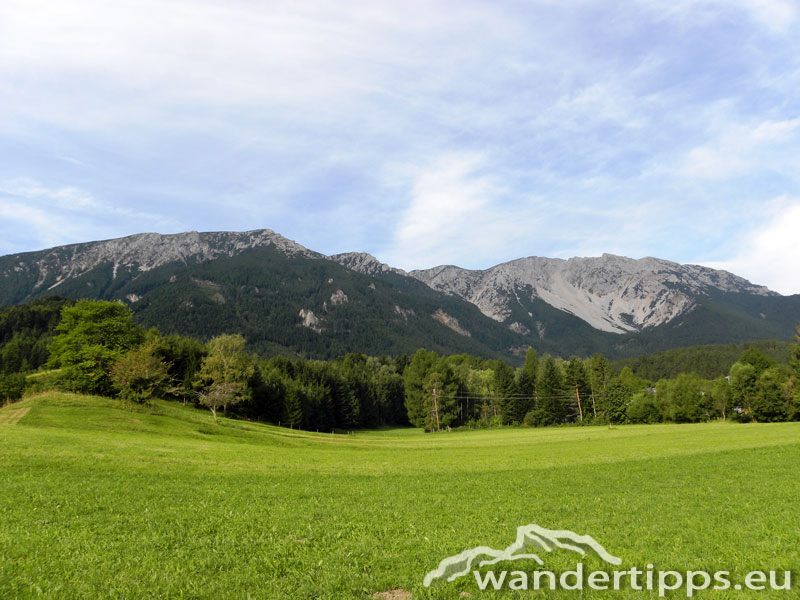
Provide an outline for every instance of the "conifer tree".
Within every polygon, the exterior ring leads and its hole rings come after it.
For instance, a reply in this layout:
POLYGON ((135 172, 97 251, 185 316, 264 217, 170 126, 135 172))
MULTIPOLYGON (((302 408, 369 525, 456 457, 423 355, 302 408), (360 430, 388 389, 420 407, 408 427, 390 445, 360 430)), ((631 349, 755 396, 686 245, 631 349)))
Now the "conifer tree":
POLYGON ((526 413, 535 407, 536 381, 537 376, 539 359, 536 350, 531 348, 527 350, 524 364, 517 374, 517 387, 518 393, 526 398, 526 413))
POLYGON ((526 410, 525 402, 518 402, 518 396, 513 368, 502 360, 498 360, 495 365, 493 380, 493 385, 498 405, 504 424, 510 424, 516 422, 521 423, 524 417, 526 410))
POLYGON ((555 359, 547 354, 540 363, 540 367, 537 379, 537 402, 535 410, 537 417, 538 424, 543 425, 558 424, 564 422, 567 416, 566 401, 567 392, 562 371, 555 359))

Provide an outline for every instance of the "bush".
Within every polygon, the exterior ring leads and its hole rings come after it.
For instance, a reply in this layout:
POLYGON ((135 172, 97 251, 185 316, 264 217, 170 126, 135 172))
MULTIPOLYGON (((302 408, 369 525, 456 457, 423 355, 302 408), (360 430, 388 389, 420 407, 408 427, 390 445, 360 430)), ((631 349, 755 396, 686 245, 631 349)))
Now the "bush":
POLYGON ((26 385, 26 390, 33 393, 43 392, 56 390, 63 391, 68 391, 62 371, 58 369, 31 374, 27 376, 26 385))
POLYGON ((662 411, 654 395, 644 392, 638 392, 632 397, 631 401, 626 410, 626 416, 631 423, 657 423, 662 421, 662 411))
POLYGON ((556 424, 556 420, 553 414, 540 408, 536 408, 526 413, 523 421, 524 425, 535 427, 539 427, 548 426, 556 424))
POLYGON ((26 386, 26 377, 22 374, 13 374, 9 375, 0 375, 0 400, 3 403, 8 403, 16 401, 21 398, 26 386))
POLYGON ((114 364, 111 370, 111 378, 115 387, 119 392, 119 396, 123 401, 141 403, 147 402, 150 398, 161 393, 167 380, 167 366, 162 360, 154 355, 155 344, 150 344, 128 352, 114 364))

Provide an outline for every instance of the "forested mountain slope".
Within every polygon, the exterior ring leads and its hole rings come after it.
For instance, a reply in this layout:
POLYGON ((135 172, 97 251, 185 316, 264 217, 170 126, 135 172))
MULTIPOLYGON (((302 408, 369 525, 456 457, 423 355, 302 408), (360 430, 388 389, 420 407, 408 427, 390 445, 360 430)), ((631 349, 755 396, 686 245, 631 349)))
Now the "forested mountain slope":
POLYGON ((768 338, 788 339, 800 318, 800 296, 781 296, 727 272, 649 258, 637 260, 613 256, 567 260, 536 258, 521 259, 478 272, 448 266, 408 273, 382 263, 369 254, 354 252, 326 257, 267 229, 245 232, 184 233, 171 235, 145 234, 0 257, 0 307, 49 296, 119 300, 131 306, 139 322, 167 331, 205 338, 224 332, 242 332, 254 350, 326 358, 352 351, 393 355, 422 347, 448 354, 467 352, 488 357, 503 357, 518 363, 527 347, 562 356, 599 352, 618 359, 682 346, 729 343, 768 338))

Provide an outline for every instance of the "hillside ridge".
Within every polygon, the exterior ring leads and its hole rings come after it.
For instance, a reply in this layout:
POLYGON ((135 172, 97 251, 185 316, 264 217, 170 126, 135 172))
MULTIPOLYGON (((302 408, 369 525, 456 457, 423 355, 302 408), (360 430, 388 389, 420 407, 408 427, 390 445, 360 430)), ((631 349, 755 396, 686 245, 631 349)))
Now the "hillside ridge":
POLYGON ((692 309, 698 296, 707 296, 711 291, 741 293, 763 296, 775 296, 779 294, 728 272, 695 265, 686 265, 651 257, 635 259, 605 253, 600 257, 576 257, 568 259, 529 257, 514 260, 481 270, 470 270, 450 265, 444 265, 422 270, 413 270, 409 274, 437 290, 460 296, 479 307, 484 314, 497 321, 508 322, 512 312, 512 304, 538 298, 556 308, 580 318, 596 329, 614 333, 633 332, 667 323, 692 309))
POLYGON ((0 257, 0 306, 10 306, 46 296, 121 300, 131 306, 140 322, 181 333, 203 337, 225 329, 255 336, 257 346, 268 352, 282 347, 321 358, 349 351, 392 353, 424 347, 446 352, 470 351, 487 356, 521 357, 528 347, 561 355, 603 353, 619 358, 688 345, 727 343, 789 337, 800 318, 800 296, 782 296, 732 273, 650 257, 635 259, 610 254, 565 259, 530 256, 475 271, 448 264, 409 272, 392 267, 366 252, 345 252, 328 256, 312 250, 267 228, 241 232, 188 232, 173 234, 143 233, 116 239, 82 243, 0 257))

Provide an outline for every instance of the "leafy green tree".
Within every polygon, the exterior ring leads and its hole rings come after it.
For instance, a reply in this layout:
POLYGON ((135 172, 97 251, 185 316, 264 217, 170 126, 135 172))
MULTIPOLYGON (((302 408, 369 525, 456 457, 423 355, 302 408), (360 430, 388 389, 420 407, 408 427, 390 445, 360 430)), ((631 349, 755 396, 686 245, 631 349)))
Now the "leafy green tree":
POLYGON ((759 375, 755 367, 751 364, 741 362, 737 361, 731 368, 729 376, 734 407, 734 415, 737 420, 746 420, 755 422, 755 416, 752 405, 752 400, 756 393, 756 389, 759 375))
POLYGON ((753 347, 746 350, 740 357, 738 362, 751 365, 753 366, 759 375, 766 370, 776 366, 775 360, 758 348, 753 347))
POLYGON ((155 353, 157 342, 153 342, 131 350, 120 358, 113 366, 111 372, 111 378, 123 402, 129 402, 144 403, 154 396, 162 393, 168 380, 167 365, 155 353))
POLYGON ((132 312, 121 303, 86 300, 80 300, 73 306, 63 307, 61 320, 56 329, 58 334, 50 344, 50 367, 61 367, 65 384, 71 390, 84 393, 109 394, 114 390, 110 374, 112 366, 129 350, 139 345, 144 339, 144 331, 132 321, 132 312))
POLYGON ((682 373, 668 384, 667 395, 667 418, 671 421, 678 423, 707 421, 711 416, 713 401, 706 389, 709 383, 693 373, 682 373))
POLYGON ((751 406, 755 419, 760 422, 770 422, 787 421, 792 410, 791 398, 785 395, 786 376, 778 367, 766 368, 759 376, 756 385, 756 390, 751 402, 751 406))
POLYGON ((626 412, 633 393, 622 381, 617 378, 612 378, 607 384, 601 395, 598 408, 602 413, 606 421, 609 425, 614 424, 621 424, 626 422, 627 418, 626 412))
POLYGON ((749 348, 731 368, 729 376, 734 407, 734 417, 741 421, 780 421, 792 418, 795 406, 790 388, 791 384, 773 359, 757 348, 749 348))
POLYGON ((711 390, 711 397, 713 402, 713 406, 717 416, 725 420, 727 419, 727 412, 732 400, 732 391, 731 386, 726 378, 719 378, 712 383, 711 390))
POLYGON ((200 403, 209 408, 216 422, 219 407, 226 411, 228 406, 236 404, 246 399, 249 391, 248 382, 254 374, 254 367, 251 357, 244 351, 245 341, 241 335, 222 335, 212 339, 208 345, 209 355, 203 359, 200 370, 197 375, 196 382, 201 389, 198 396, 200 403))
POLYGON ((646 423, 648 424, 661 422, 663 418, 661 407, 655 395, 646 391, 640 391, 633 394, 625 412, 627 419, 630 423, 646 423))
POLYGON ((632 391, 637 391, 645 389, 647 386, 647 382, 634 374, 630 367, 626 366, 625 365, 617 377, 632 391))
POLYGON ((207 355, 206 345, 197 340, 177 335, 171 335, 159 339, 154 349, 154 354, 166 364, 168 369, 169 383, 167 393, 186 402, 193 394, 193 383, 204 359, 207 355))
POLYGON ((495 396, 493 386, 494 370, 488 369, 471 369, 467 376, 466 387, 470 396, 474 397, 474 401, 468 407, 468 413, 470 417, 478 420, 486 426, 491 418, 498 416, 498 410, 496 405, 493 400, 495 396))
POLYGON ((341 428, 357 427, 361 421, 361 403, 357 393, 357 389, 351 385, 350 381, 347 374, 342 374, 340 369, 335 370, 336 375, 332 383, 331 390, 336 416, 336 425, 341 428))
POLYGON ((458 410, 458 401, 456 397, 458 386, 453 369, 445 360, 441 359, 433 367, 425 383, 424 391, 425 407, 428 417, 426 429, 433 431, 451 427, 457 423, 459 417, 458 410))

